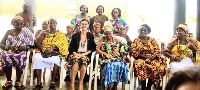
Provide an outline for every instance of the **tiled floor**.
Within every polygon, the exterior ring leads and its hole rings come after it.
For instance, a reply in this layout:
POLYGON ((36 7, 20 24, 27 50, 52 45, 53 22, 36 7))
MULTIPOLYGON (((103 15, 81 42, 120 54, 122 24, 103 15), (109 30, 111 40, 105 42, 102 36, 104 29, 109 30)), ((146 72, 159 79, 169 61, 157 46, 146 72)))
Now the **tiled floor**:
MULTIPOLYGON (((43 86, 44 86, 42 90, 48 90, 48 88, 50 81, 50 72, 48 69, 45 75, 45 79, 44 77, 43 79, 42 83, 43 81, 43 86)), ((66 82, 64 81, 62 89, 59 89, 59 82, 60 81, 56 82, 56 89, 59 90, 69 90, 70 85, 70 81, 66 82)), ((33 90, 34 87, 36 83, 36 79, 34 79, 34 84, 31 88, 30 85, 30 77, 28 77, 26 83, 25 90, 33 90)), ((6 76, 0 76, 0 82, 2 86, 6 81, 6 76)), ((16 80, 16 76, 14 68, 13 71, 12 77, 13 83, 14 86, 14 81, 16 80)), ((84 90, 88 90, 88 83, 84 84, 83 85, 84 90)), ((75 83, 75 87, 76 89, 74 90, 78 90, 78 80, 77 79, 75 83)), ((123 90, 122 88, 122 84, 120 83, 118 86, 118 90, 123 90)), ((98 86, 98 90, 103 90, 102 86, 98 86)), ((13 87, 12 89, 8 89, 11 90, 17 90, 13 87)), ((93 88, 93 84, 92 86, 92 90, 94 90, 93 88)), ((22 78, 21 81, 23 81, 22 78)))
MULTIPOLYGON (((47 74, 46 74, 44 79, 43 77, 43 86, 45 86, 41 89, 44 90, 48 90, 48 87, 50 82, 50 78, 49 75, 51 74, 47 74)), ((70 85, 70 81, 66 82, 64 81, 62 89, 59 89, 59 82, 56 82, 56 90, 69 90, 70 85)), ((26 83, 25 90, 33 90, 34 87, 36 83, 36 79, 34 79, 34 84, 31 88, 29 84, 30 84, 30 77, 28 77, 26 83)), ((6 76, 0 76, 0 82, 2 86, 6 81, 6 76)), ((126 89, 122 88, 122 83, 119 83, 118 86, 118 90, 124 90, 126 89)), ((84 84, 83 85, 84 90, 88 90, 88 83, 84 84)), ((75 90, 78 90, 78 80, 76 80, 75 85, 75 90)), ((105 90, 101 87, 103 86, 99 86, 98 85, 97 90, 105 90)), ((16 78, 14 73, 13 72, 12 80, 15 81, 16 78)), ((126 87, 127 87, 126 90, 129 90, 129 84, 127 84, 126 87)), ((12 89, 8 89, 11 90, 17 90, 13 87, 12 89)), ((92 89, 90 90, 94 90, 93 88, 93 84, 92 86, 92 89)), ((141 90, 139 89, 132 89, 135 90, 141 90)), ((153 88, 152 88, 152 90, 157 90, 153 88)), ((135 85, 138 86, 138 84, 135 85)), ((22 79, 21 81, 23 81, 22 79)), ((12 83, 14 84, 14 82, 12 83)))

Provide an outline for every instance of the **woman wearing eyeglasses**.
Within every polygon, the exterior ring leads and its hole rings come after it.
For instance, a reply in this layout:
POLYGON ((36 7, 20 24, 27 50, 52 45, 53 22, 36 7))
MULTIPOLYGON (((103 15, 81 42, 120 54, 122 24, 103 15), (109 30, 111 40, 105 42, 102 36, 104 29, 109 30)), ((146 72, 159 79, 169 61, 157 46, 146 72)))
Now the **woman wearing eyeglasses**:
POLYGON ((165 71, 164 73, 165 70, 164 70, 166 66, 165 66, 164 62, 160 61, 160 55, 161 55, 159 47, 155 39, 151 37, 147 36, 151 31, 151 29, 147 24, 143 24, 139 27, 138 34, 139 32, 139 36, 135 39, 133 41, 131 45, 132 52, 131 55, 135 59, 134 62, 135 75, 138 77, 142 84, 142 90, 151 90, 151 87, 154 81, 157 80, 161 80, 164 75, 165 71), (146 87, 146 80, 148 77, 148 81, 147 88, 146 87))
POLYGON ((75 82, 75 78, 79 68, 80 68, 80 75, 79 86, 79 90, 83 90, 83 80, 85 76, 86 72, 87 65, 89 64, 90 60, 90 59, 92 52, 96 50, 96 45, 94 41, 94 37, 92 33, 88 32, 87 33, 88 26, 89 28, 89 23, 86 19, 82 19, 80 22, 80 32, 74 33, 72 36, 72 38, 69 47, 69 52, 68 61, 71 66, 72 64, 72 68, 71 73, 72 71, 71 81, 70 90, 75 90, 74 84, 75 82))
POLYGON ((119 29, 121 25, 125 25, 123 26, 127 27, 126 30, 127 28, 127 32, 128 30, 128 26, 124 19, 121 18, 121 10, 118 8, 114 8, 111 13, 112 17, 112 19, 110 19, 110 22, 112 22, 113 30, 113 34, 118 34, 119 33, 119 29))
POLYGON ((119 33, 120 34, 116 35, 122 37, 126 39, 128 47, 129 46, 131 46, 132 41, 130 39, 128 35, 126 34, 127 30, 126 28, 128 27, 126 27, 122 25, 121 25, 119 29, 119 33))

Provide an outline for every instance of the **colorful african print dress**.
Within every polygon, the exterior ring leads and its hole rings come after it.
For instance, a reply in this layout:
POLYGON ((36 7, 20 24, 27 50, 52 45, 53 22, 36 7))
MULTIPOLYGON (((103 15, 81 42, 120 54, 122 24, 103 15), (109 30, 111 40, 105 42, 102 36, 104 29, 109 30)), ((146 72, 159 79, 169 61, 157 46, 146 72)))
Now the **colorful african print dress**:
POLYGON ((102 66, 103 70, 103 72, 105 80, 104 84, 107 85, 108 85, 115 82, 117 83, 122 82, 127 83, 128 81, 128 75, 129 69, 126 65, 125 63, 129 63, 130 62, 130 58, 129 58, 128 54, 130 50, 130 47, 129 49, 128 45, 118 42, 110 42, 112 43, 103 42, 101 48, 100 48, 102 51, 108 53, 106 54, 111 54, 113 53, 113 49, 116 48, 120 48, 120 51, 118 52, 118 56, 115 57, 110 59, 103 58, 101 57, 99 58, 101 66, 102 66))
POLYGON ((120 25, 121 26, 127 27, 127 23, 125 22, 126 21, 121 18, 118 18, 115 22, 115 19, 113 17, 111 20, 110 18, 110 22, 112 22, 112 26, 117 28, 114 30, 113 29, 113 34, 118 34, 119 32, 120 25))
POLYGON ((171 54, 177 56, 175 57, 179 57, 181 61, 180 62, 176 62, 174 61, 170 63, 170 69, 171 67, 170 73, 173 74, 173 73, 185 68, 194 66, 193 60, 194 58, 193 59, 193 54, 192 50, 189 49, 188 46, 189 48, 188 44, 183 45, 185 44, 179 44, 177 45, 176 45, 172 48, 171 53, 171 54))
POLYGON ((59 50, 60 58, 58 55, 49 57, 47 58, 43 58, 41 54, 42 53, 36 53, 33 57, 33 69, 41 69, 46 68, 51 70, 52 72, 53 70, 54 64, 57 64, 59 66, 61 65, 61 61, 60 57, 66 57, 68 54, 68 44, 65 34, 63 33, 59 30, 54 34, 50 34, 46 35, 44 40, 42 42, 43 50, 47 50, 45 49, 50 48, 57 47, 59 50))
MULTIPOLYGON (((24 71, 23 70, 25 66, 25 62, 27 58, 27 53, 24 51, 23 51, 19 53, 14 53, 11 50, 7 51, 2 52, 2 63, 4 71, 7 67, 13 66, 16 67, 20 69, 20 71, 24 71)), ((26 28, 22 28, 22 31, 17 35, 18 36, 14 35, 14 31, 12 35, 8 35, 6 42, 6 46, 22 46, 33 45, 34 42, 33 41, 34 36, 30 31, 30 30, 26 28)))
POLYGON ((90 21, 91 17, 88 15, 84 16, 86 17, 84 18, 81 17, 81 14, 76 15, 71 21, 71 25, 72 23, 75 27, 74 30, 75 32, 79 32, 80 30, 80 23, 82 19, 83 19, 89 20, 88 21, 90 25, 90 21))
POLYGON ((146 78, 150 78, 154 81, 155 80, 161 80, 164 75, 165 75, 166 69, 166 62, 162 61, 161 62, 160 55, 161 55, 160 50, 157 43, 155 39, 151 38, 148 39, 150 40, 142 40, 138 38, 137 38, 132 42, 131 47, 132 51, 132 55, 135 59, 134 61, 134 65, 135 75, 137 75, 140 81, 141 79, 142 81, 148 79, 146 78), (149 63, 146 63, 145 59, 138 58, 139 53, 140 54, 148 56, 156 56, 157 58, 157 60, 153 60, 149 63))

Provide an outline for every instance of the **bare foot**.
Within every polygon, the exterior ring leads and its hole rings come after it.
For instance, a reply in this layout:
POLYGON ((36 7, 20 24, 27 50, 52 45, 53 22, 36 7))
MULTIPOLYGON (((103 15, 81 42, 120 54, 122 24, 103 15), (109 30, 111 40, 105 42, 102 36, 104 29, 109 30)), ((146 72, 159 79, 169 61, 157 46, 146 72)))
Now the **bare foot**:
POLYGON ((74 88, 74 84, 71 84, 70 86, 70 90, 76 90, 74 88))
POLYGON ((83 85, 81 84, 79 84, 79 89, 77 90, 83 90, 83 85))

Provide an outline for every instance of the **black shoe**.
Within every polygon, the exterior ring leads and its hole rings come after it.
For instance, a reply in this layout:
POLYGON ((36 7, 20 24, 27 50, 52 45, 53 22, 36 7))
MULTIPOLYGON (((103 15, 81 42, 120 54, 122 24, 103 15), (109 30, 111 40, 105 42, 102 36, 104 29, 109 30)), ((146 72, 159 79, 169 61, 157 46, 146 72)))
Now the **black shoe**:
POLYGON ((80 79, 78 77, 78 73, 75 78, 75 80, 76 80, 80 79))
POLYGON ((100 86, 102 84, 100 79, 97 77, 97 86, 100 86))
POLYGON ((55 78, 55 82, 59 81, 60 77, 59 73, 57 73, 55 78))
POLYGON ((65 81, 70 81, 70 76, 68 75, 67 74, 64 80, 65 81))
POLYGON ((89 75, 86 74, 83 80, 84 84, 85 83, 89 82, 89 75))

